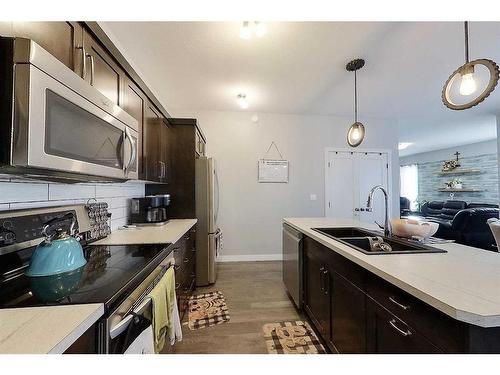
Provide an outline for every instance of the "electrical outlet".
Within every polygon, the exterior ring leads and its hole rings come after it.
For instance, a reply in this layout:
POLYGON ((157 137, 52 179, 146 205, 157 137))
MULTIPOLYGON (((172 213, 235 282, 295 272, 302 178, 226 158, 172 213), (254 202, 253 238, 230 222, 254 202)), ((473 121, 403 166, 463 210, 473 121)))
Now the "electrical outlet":
POLYGON ((317 199, 317 195, 315 194, 310 194, 310 200, 312 201, 316 201, 317 199))

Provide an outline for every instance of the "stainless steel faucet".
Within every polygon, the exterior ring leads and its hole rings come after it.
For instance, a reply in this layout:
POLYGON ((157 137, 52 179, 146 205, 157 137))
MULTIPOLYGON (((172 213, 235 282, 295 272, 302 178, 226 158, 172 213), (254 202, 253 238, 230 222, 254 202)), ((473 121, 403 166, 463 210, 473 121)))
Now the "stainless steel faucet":
MULTIPOLYGON (((383 228, 384 230, 384 236, 388 237, 392 236, 392 229, 389 221, 388 204, 388 194, 386 190, 383 186, 379 185, 377 185, 372 188, 369 193, 367 203, 366 211, 371 212, 372 212, 372 206, 371 208, 373 197, 373 195, 376 190, 379 189, 383 192, 385 200, 385 223, 383 228)), ((381 227, 377 222, 376 222, 379 227, 381 227)))

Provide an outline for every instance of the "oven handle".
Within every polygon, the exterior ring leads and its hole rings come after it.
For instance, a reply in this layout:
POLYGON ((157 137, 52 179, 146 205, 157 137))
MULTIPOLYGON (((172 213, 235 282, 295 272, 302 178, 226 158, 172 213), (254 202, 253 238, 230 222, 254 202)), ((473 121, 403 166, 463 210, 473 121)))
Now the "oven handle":
MULTIPOLYGON (((110 329, 109 334, 110 338, 113 339, 115 338, 126 330, 133 319, 134 315, 129 312, 120 322, 110 329)), ((147 309, 151 307, 152 303, 151 298, 146 296, 140 304, 140 305, 136 307, 133 312, 138 315, 142 315, 147 309)), ((167 258, 170 258, 167 267, 167 269, 175 265, 175 261, 172 254, 167 258)))

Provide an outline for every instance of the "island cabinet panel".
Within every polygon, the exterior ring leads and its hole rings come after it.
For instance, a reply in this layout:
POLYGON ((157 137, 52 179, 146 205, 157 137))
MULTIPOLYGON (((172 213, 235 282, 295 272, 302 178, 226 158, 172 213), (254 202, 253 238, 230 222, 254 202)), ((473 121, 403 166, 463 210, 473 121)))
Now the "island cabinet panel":
POLYGON ((305 275, 304 280, 305 296, 304 307, 318 332, 325 342, 330 342, 330 278, 327 261, 327 257, 321 251, 316 242, 306 237, 304 243, 304 267, 305 275))
POLYGON ((304 269, 303 279, 305 284, 304 297, 305 310, 322 339, 332 351, 344 353, 500 353, 500 327, 484 328, 462 322, 447 315, 432 306, 368 271, 329 248, 306 236, 304 240, 304 269))
POLYGON ((366 353, 366 301, 365 294, 353 284, 342 276, 335 272, 331 272, 332 277, 331 298, 331 341, 339 353, 366 353))

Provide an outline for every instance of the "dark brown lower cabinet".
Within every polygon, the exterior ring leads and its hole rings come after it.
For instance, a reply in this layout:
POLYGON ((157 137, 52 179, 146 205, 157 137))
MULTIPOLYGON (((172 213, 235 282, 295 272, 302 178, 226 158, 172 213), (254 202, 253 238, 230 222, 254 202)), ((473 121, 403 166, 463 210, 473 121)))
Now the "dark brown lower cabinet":
POLYGON ((421 354, 442 353, 442 351, 435 346, 418 332, 375 302, 367 297, 367 336, 367 353, 395 354, 401 354, 410 353, 421 354))
POLYGON ((305 283, 305 296, 304 307, 318 332, 326 342, 330 340, 330 297, 329 290, 330 284, 328 268, 325 260, 321 258, 321 254, 318 253, 312 248, 307 249, 306 246, 304 259, 305 283))
POLYGON ((403 353, 407 354, 428 353, 500 353, 500 327, 484 328, 458 321, 352 262, 339 254, 306 236, 303 243, 304 259, 303 271, 304 289, 304 308, 317 332, 332 352, 347 353, 403 353))
POLYGON ((332 277, 331 296, 331 340, 339 353, 366 353, 366 300, 364 292, 358 288, 345 278, 335 272, 331 272, 332 277))

